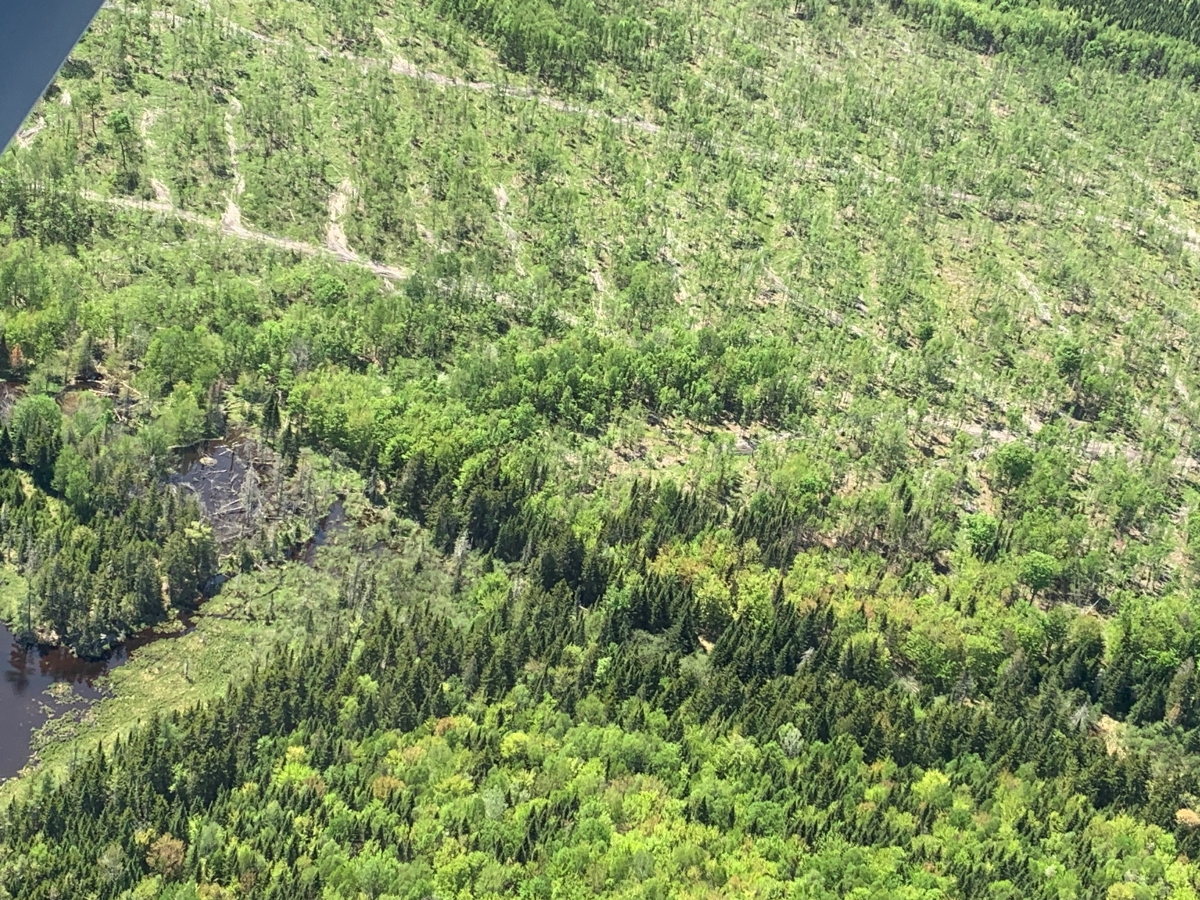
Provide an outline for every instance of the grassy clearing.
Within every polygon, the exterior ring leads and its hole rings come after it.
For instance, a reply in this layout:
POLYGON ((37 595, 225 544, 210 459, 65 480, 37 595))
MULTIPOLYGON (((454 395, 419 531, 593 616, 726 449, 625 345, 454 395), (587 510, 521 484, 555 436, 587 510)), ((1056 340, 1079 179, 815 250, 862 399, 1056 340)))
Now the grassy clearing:
MULTIPOLYGON (((328 543, 316 549, 313 566, 290 562, 271 569, 236 575, 195 615, 190 631, 137 648, 128 661, 109 672, 98 684, 110 695, 94 704, 58 705, 58 713, 33 738, 40 764, 0 786, 0 803, 9 801, 42 778, 60 776, 81 754, 99 744, 108 744, 152 718, 220 697, 230 684, 246 676, 280 645, 296 646, 318 634, 354 629, 373 608, 380 590, 397 597, 450 597, 455 567, 430 548, 426 535, 413 524, 371 507, 358 495, 347 496, 347 524, 330 534, 328 543)), ((11 569, 3 571, 0 599, 6 609, 16 608, 24 597, 23 579, 11 569)), ((479 579, 479 560, 468 560, 463 567, 464 601, 459 613, 471 609, 470 585, 479 579)), ((168 636, 182 627, 177 621, 158 629, 168 636)))

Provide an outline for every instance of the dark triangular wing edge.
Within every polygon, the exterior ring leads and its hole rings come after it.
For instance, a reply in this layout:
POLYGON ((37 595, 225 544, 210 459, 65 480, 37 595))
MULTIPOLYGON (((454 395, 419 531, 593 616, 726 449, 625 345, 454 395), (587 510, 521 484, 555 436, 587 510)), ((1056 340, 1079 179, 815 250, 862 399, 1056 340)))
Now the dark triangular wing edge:
POLYGON ((104 0, 0 0, 0 149, 7 146, 101 6, 104 0))

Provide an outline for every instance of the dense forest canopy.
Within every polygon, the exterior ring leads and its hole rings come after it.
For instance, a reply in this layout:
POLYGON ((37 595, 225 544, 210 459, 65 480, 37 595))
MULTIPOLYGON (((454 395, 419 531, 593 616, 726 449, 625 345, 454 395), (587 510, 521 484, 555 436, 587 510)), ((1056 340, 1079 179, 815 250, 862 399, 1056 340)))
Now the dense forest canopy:
POLYGON ((112 674, 108 700, 46 726, 36 764, 1 789, 0 898, 846 897, 1193 898, 1200 887, 1200 460, 1192 438, 1200 402, 1200 53, 1194 3, 751 0, 704 5, 686 0, 119 0, 104 9, 0 164, 0 613, 20 639, 98 657, 147 625, 175 634, 112 674))

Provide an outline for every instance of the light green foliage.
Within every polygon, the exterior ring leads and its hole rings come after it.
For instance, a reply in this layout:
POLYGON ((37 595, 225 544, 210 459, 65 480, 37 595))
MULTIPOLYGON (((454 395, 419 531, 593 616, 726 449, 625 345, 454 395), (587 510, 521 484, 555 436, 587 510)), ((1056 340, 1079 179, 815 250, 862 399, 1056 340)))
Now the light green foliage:
POLYGON ((24 636, 99 654, 121 635, 193 607, 217 570, 235 577, 199 611, 195 632, 140 649, 78 743, 45 751, 58 783, 21 797, 2 833, 0 883, 15 896, 344 898, 673 896, 936 897, 1192 896, 1200 834, 1196 471, 1191 434, 1200 409, 1200 211, 1200 55, 1176 15, 1109 2, 1028 5, 959 0, 848 3, 316 0, 110 4, 34 113, 46 125, 0 159, 0 364, 7 375, 0 460, 0 548, 14 575, 3 606, 24 636), (224 450, 238 444, 245 469, 234 493, 192 505, 224 450))
POLYGON ((159 433, 168 447, 186 447, 194 445, 207 436, 208 426, 206 413, 200 406, 195 394, 185 383, 176 387, 156 411, 156 420, 153 426, 159 433))
POLYGON ((1035 595, 1051 585, 1053 581, 1060 573, 1060 566, 1055 558, 1040 551, 1032 551, 1019 558, 1019 578, 1035 595))
POLYGON ((995 518, 985 513, 974 513, 966 517, 963 528, 970 551, 981 558, 985 558, 993 551, 999 532, 998 522, 995 518))
POLYGON ((1021 443, 1011 443, 997 450, 993 457, 998 484, 1003 488, 1010 489, 1021 486, 1033 474, 1035 457, 1030 448, 1021 443))

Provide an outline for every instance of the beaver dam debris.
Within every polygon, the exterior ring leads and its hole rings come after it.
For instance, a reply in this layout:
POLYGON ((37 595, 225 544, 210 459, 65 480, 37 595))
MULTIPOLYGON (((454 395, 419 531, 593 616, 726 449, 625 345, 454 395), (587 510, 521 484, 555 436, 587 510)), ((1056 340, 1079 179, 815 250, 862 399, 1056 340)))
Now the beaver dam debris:
POLYGON ((289 475, 285 461, 267 444, 234 431, 227 437, 203 442, 183 452, 180 469, 168 482, 195 496, 203 517, 211 526, 218 545, 224 553, 240 542, 256 543, 268 556, 301 559, 311 564, 315 548, 326 541, 331 530, 342 526, 344 518, 343 496, 318 483, 311 467, 303 458, 289 475))

